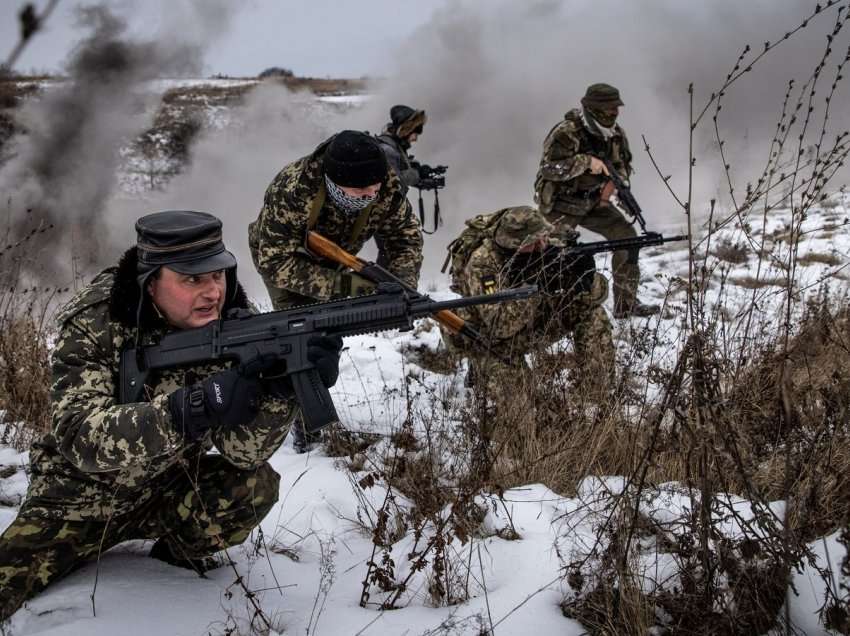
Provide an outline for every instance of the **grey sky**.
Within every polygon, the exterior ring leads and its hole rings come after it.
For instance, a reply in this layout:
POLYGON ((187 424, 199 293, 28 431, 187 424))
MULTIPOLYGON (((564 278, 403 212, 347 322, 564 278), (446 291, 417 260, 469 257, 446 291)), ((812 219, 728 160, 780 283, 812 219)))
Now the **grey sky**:
MULTIPOLYGON (((283 66, 305 76, 352 76, 385 74, 392 68, 391 54, 440 8, 448 4, 450 0, 360 0, 354 3, 335 0, 230 0, 218 37, 206 48, 204 74, 254 75, 270 66, 283 66)), ((103 2, 81 2, 77 0, 60 0, 60 4, 49 21, 45 30, 32 40, 16 66, 19 71, 60 71, 72 47, 84 34, 75 22, 75 8, 81 5, 104 4, 126 19, 133 34, 149 38, 164 30, 179 32, 195 28, 169 0, 107 0, 103 2)), ((17 19, 10 19, 25 2, 21 0, 0 0, 3 14, 0 18, 0 58, 5 58, 17 39, 17 19)), ((193 4, 202 7, 215 5, 202 0, 193 0, 193 4)), ((46 4, 46 0, 35 0, 39 10, 46 4)))

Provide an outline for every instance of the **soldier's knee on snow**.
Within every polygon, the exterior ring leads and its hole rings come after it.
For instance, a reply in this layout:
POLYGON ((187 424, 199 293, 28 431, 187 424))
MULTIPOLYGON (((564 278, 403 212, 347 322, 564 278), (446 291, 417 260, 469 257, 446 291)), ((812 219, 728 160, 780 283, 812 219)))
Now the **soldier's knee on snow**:
POLYGON ((254 475, 255 482, 252 497, 252 502, 259 516, 264 516, 278 500, 279 496, 280 480, 280 475, 273 469, 269 463, 265 463, 257 469, 254 475))

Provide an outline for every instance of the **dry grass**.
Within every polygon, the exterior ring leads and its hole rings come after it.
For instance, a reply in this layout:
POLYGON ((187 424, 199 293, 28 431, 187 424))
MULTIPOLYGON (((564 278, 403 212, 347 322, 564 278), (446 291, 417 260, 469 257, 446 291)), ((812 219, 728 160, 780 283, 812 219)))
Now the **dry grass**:
POLYGON ((787 278, 779 276, 765 276, 760 278, 756 278, 751 276, 730 276, 728 279, 729 284, 735 285, 747 289, 760 289, 771 286, 780 287, 786 287, 788 282, 787 278))
POLYGON ((799 265, 806 266, 818 264, 824 264, 830 266, 839 266, 844 260, 836 254, 832 253, 824 253, 810 252, 797 258, 797 262, 799 265))
POLYGON ((743 264, 747 262, 751 251, 747 245, 741 242, 724 241, 714 246, 710 253, 719 260, 734 264, 743 264))
POLYGON ((9 312, 0 317, 0 407, 4 412, 2 421, 5 425, 0 442, 11 445, 19 450, 24 450, 36 438, 49 430, 50 424, 49 386, 50 374, 48 336, 43 315, 30 309, 19 313, 9 312))

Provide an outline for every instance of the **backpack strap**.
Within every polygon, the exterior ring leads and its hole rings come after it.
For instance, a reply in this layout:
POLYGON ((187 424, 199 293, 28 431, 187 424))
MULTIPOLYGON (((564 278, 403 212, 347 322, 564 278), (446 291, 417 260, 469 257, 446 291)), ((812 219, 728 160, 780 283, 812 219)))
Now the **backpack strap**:
POLYGON ((322 208, 326 198, 326 190, 324 182, 322 182, 316 195, 312 202, 307 224, 307 228, 310 232, 315 229, 322 208))

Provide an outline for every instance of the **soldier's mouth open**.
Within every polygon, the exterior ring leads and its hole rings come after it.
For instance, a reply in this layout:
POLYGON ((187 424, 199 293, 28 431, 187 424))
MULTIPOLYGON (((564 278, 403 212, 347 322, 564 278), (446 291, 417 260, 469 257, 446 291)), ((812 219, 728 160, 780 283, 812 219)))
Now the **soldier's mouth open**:
POLYGON ((214 304, 209 306, 199 307, 195 309, 195 312, 203 316, 207 316, 212 314, 217 313, 217 308, 214 304))

